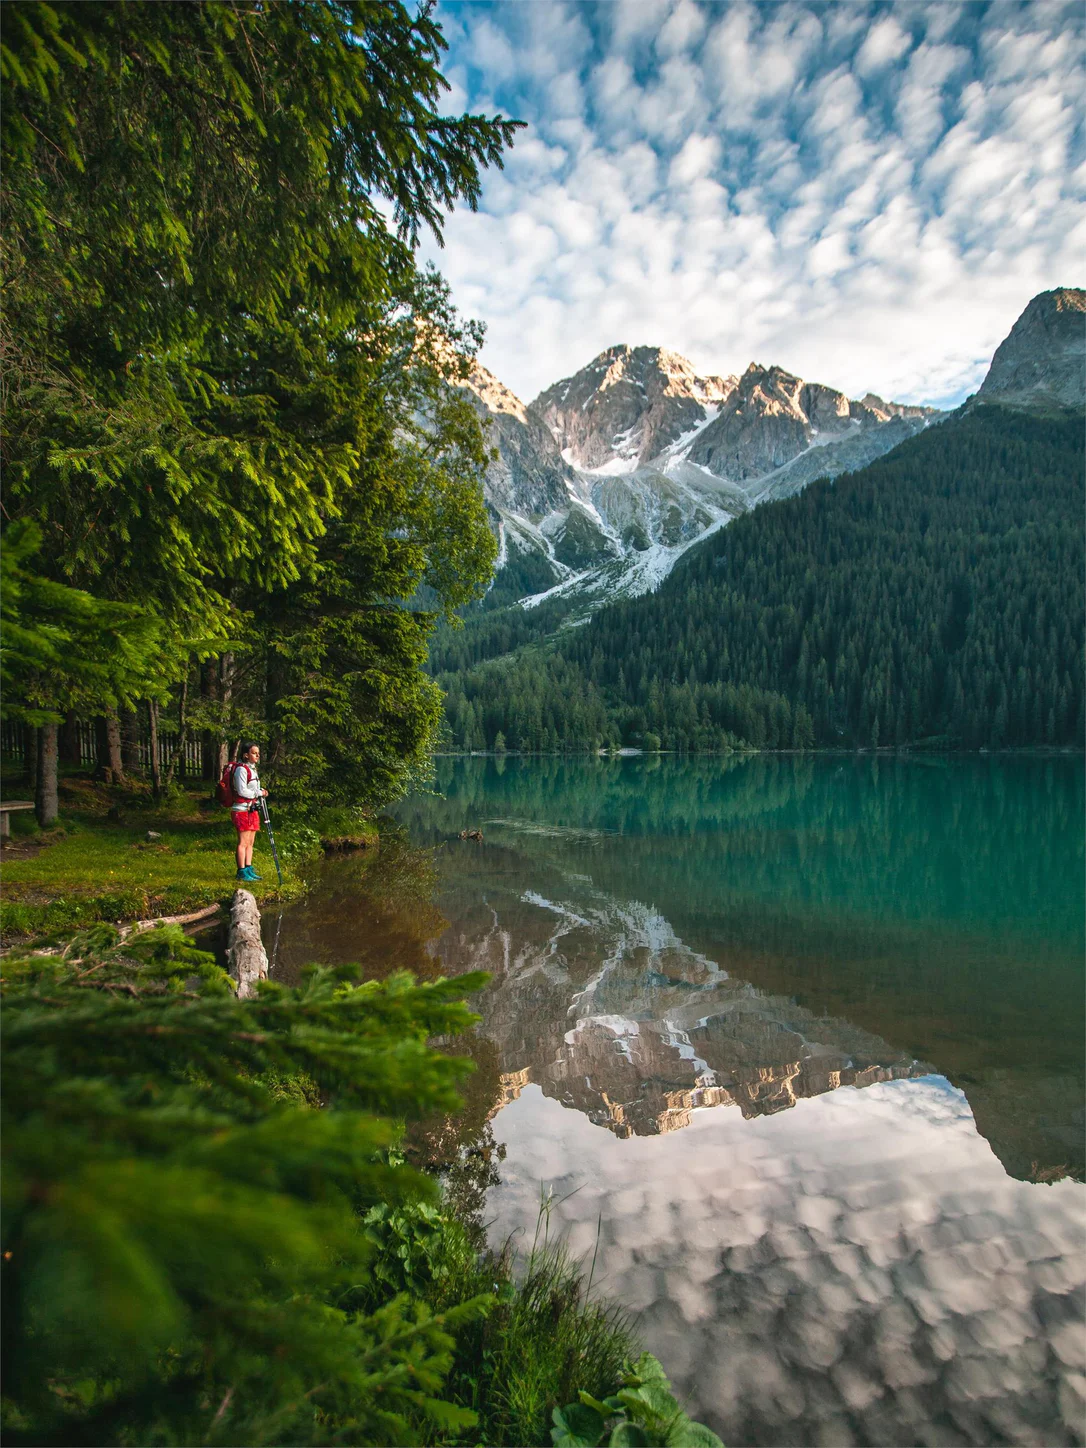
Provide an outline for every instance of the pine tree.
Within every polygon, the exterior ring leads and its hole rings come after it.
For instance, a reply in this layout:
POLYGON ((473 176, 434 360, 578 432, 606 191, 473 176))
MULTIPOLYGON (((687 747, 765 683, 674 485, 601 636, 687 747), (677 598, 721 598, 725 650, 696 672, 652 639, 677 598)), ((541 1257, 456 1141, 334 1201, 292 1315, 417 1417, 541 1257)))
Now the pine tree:
POLYGON ((430 1201, 435 1185, 401 1164, 394 1150, 404 1119, 455 1106, 464 1060, 430 1051, 428 1037, 463 1030, 474 1019, 459 1002, 483 977, 415 986, 406 975, 360 985, 352 969, 312 971, 298 989, 265 985, 255 999, 238 1001, 225 974, 174 926, 120 941, 110 926, 74 938, 61 954, 8 955, 4 969, 3 1052, 5 1439, 13 1445, 97 1443, 409 1443, 427 1416, 443 1432, 463 1431, 473 1416, 442 1400, 442 1378, 452 1362, 450 1332, 485 1306, 479 1299, 438 1317, 400 1297, 375 1312, 351 1310, 350 1301, 371 1281, 372 1252, 358 1218, 371 1204, 430 1201))

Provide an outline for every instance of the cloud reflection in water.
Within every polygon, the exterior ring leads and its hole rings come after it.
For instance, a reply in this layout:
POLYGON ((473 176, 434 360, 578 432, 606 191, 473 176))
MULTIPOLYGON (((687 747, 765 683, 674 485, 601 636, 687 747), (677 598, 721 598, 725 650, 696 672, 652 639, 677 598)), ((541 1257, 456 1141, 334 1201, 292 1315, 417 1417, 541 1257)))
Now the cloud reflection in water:
POLYGON ((566 1231, 573 1252, 590 1252, 602 1218, 597 1284, 639 1314, 644 1340, 663 1360, 694 1411, 732 1444, 1080 1442, 1086 1398, 1086 1338, 1082 1323, 1086 1188, 1071 1180, 1039 1186, 1011 1179, 975 1127, 965 1096, 938 1075, 833 1091, 778 1115, 745 1122, 736 1111, 694 1112, 688 1129, 665 1137, 618 1139, 529 1086, 493 1121, 495 1135, 509 1150, 502 1181, 488 1199, 492 1241, 534 1228, 541 1182, 559 1195, 581 1189, 556 1209, 552 1229, 566 1231))

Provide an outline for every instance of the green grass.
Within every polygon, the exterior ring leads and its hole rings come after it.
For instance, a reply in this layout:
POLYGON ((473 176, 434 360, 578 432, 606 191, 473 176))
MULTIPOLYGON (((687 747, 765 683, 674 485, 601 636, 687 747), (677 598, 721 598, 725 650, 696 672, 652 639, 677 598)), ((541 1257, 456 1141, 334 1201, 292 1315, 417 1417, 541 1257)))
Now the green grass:
MULTIPOLYGON (((72 775, 61 779, 59 824, 48 832, 39 830, 30 811, 11 815, 12 844, 43 846, 28 857, 7 856, 4 861, 0 924, 5 938, 79 926, 98 920, 115 921, 185 913, 229 898, 235 887, 235 834, 227 809, 205 807, 211 786, 176 791, 157 809, 145 789, 100 787, 84 776, 72 775), (147 831, 157 832, 162 838, 148 842, 147 831)), ((284 873, 284 887, 278 887, 266 831, 259 833, 253 862, 263 879, 251 887, 258 898, 292 899, 305 890, 304 868, 319 856, 324 820, 277 814, 273 821, 284 873)), ((17 793, 18 784, 5 786, 5 795, 17 793)))
POLYGON ((511 1448, 551 1443, 552 1411, 576 1400, 581 1390, 601 1399, 616 1390, 625 1366, 639 1351, 629 1315, 619 1306, 592 1298, 592 1265, 573 1259, 562 1244, 547 1240, 550 1203, 542 1204, 536 1238, 529 1252, 519 1259, 511 1250, 488 1252, 480 1223, 460 1220, 447 1199, 443 1207, 375 1208, 365 1217, 366 1231, 378 1255, 373 1288, 350 1306, 371 1311, 398 1291, 422 1298, 438 1313, 485 1293, 496 1301, 484 1317, 458 1328, 453 1366, 446 1380, 445 1397, 479 1415, 476 1427, 454 1439, 438 1434, 421 1419, 416 1425, 421 1441, 433 1445, 507 1445, 511 1448))
POLYGON ((479 1414, 479 1424, 466 1441, 478 1445, 545 1445, 550 1443, 553 1409, 578 1400, 580 1390, 602 1398, 613 1392, 622 1378, 624 1364, 638 1353, 628 1314, 620 1306, 591 1299, 591 1274, 586 1265, 571 1258, 560 1243, 536 1247, 519 1269, 510 1257, 478 1259, 456 1287, 464 1295, 498 1288, 498 1302, 486 1318, 459 1329, 455 1362, 448 1383, 450 1397, 479 1414))

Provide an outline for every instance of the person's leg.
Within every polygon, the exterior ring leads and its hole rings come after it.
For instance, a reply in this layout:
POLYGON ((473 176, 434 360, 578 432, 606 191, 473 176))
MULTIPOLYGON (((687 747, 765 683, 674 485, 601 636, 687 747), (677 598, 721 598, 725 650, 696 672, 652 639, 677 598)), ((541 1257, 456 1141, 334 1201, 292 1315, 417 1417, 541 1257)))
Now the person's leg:
POLYGON ((244 853, 243 866, 247 867, 252 865, 253 849, 256 836, 255 832, 247 831, 241 835, 242 845, 242 849, 244 853))
POLYGON ((245 854, 246 845, 245 843, 247 836, 238 830, 237 835, 236 857, 237 867, 239 871, 243 869, 246 863, 245 854))

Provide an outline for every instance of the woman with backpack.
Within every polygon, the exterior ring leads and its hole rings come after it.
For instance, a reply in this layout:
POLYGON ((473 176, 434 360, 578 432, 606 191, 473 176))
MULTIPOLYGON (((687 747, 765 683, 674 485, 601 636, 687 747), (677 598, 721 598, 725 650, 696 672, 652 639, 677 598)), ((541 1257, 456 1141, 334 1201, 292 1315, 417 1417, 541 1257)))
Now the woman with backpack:
POLYGON ((260 785, 256 767, 260 759, 260 747, 254 743, 247 743, 242 746, 237 760, 224 771, 224 780, 230 778, 231 814, 238 837, 236 855, 238 880, 255 881, 262 878, 252 867, 253 849, 257 833, 260 829, 260 817, 255 802, 268 794, 260 785))

